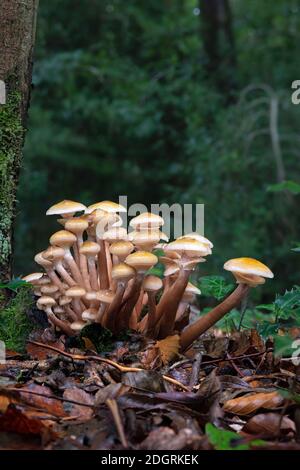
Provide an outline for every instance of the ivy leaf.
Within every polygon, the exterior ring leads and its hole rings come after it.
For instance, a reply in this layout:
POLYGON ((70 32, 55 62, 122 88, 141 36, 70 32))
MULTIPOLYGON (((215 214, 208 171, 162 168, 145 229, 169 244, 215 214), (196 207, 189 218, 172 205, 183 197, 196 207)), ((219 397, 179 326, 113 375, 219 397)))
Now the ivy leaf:
POLYGON ((153 275, 158 277, 163 278, 165 269, 164 265, 162 263, 158 262, 157 264, 148 270, 145 274, 146 276, 149 275, 153 275))
POLYGON ((295 343, 295 339, 288 335, 282 336, 279 335, 274 337, 274 354, 277 358, 278 356, 283 357, 288 357, 292 356, 293 352, 295 352, 295 347, 292 345, 295 343))
POLYGON ((219 300, 223 299, 226 296, 234 289, 234 284, 227 282, 223 276, 205 276, 200 278, 200 288, 203 296, 208 296, 213 297, 219 300))
POLYGON ((217 428, 210 423, 207 423, 205 427, 205 432, 210 442, 216 450, 250 450, 252 446, 260 446, 266 443, 262 440, 257 439, 247 443, 243 443, 243 438, 239 436, 234 432, 220 429, 217 428))

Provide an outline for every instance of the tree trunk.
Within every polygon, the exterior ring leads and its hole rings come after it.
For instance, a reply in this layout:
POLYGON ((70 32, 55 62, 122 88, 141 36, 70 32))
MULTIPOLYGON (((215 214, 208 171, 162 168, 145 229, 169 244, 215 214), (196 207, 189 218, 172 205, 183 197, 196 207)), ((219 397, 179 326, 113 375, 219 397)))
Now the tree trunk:
POLYGON ((1 281, 8 280, 11 276, 13 226, 15 215, 17 186, 26 126, 27 111, 29 106, 32 71, 32 62, 38 4, 38 0, 1 0, 0 5, 0 78, 2 86, 4 81, 6 92, 6 99, 5 104, 0 104, 0 277, 1 281))
POLYGON ((233 91, 236 87, 236 57, 234 36, 232 26, 232 15, 229 0, 199 0, 201 24, 201 29, 203 44, 205 55, 205 66, 208 76, 215 82, 217 87, 225 94, 229 101, 232 99, 233 91))

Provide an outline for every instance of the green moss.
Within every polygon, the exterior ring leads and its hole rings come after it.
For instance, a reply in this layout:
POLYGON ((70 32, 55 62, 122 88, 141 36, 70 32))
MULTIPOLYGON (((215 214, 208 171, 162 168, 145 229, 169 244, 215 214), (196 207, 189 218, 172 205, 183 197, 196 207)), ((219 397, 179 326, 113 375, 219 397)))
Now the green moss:
POLYGON ((6 105, 0 105, 0 276, 2 271, 6 272, 4 268, 8 265, 11 254, 11 227, 14 219, 15 199, 15 190, 20 162, 24 131, 21 121, 20 108, 21 97, 19 93, 15 92, 11 92, 8 96, 6 105))
POLYGON ((33 304, 33 299, 31 290, 26 287, 20 287, 16 294, 0 312, 0 340, 4 341, 7 349, 11 349, 18 352, 23 352, 25 349, 25 345, 29 334, 33 329, 34 326, 26 314, 33 304))

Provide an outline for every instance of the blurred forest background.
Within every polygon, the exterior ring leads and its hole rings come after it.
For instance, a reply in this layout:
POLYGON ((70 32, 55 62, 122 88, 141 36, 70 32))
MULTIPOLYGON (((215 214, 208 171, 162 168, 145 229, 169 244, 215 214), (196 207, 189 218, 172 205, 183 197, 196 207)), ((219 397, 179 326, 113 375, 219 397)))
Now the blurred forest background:
POLYGON ((75 199, 87 204, 104 199, 117 200, 119 195, 128 195, 128 203, 205 203, 205 234, 215 245, 214 254, 201 268, 204 274, 222 274, 223 260, 246 255, 260 259, 271 267, 277 277, 262 290, 269 296, 299 282, 299 255, 291 250, 300 238, 299 186, 281 182, 291 180, 300 183, 300 107, 291 103, 291 83, 300 77, 300 0, 295 0, 198 0, 40 0, 31 108, 20 187, 15 245, 15 276, 33 270, 35 253, 46 247, 50 231, 56 228, 55 221, 45 217, 46 208, 62 199, 75 199))

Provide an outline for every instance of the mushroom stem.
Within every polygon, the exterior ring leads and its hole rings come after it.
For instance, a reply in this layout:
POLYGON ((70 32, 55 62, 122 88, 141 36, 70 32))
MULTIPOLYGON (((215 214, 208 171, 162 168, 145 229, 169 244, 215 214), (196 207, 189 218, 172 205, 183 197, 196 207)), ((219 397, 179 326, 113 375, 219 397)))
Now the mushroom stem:
POLYGON ((140 294, 140 290, 143 280, 143 274, 139 273, 138 273, 134 280, 133 284, 132 284, 130 292, 128 294, 128 298, 126 302, 120 311, 120 322, 118 332, 122 327, 127 328, 128 328, 133 309, 137 302, 140 294))
POLYGON ((183 330, 180 338, 181 350, 183 353, 192 343, 196 339, 214 325, 218 321, 227 313, 239 304, 247 294, 249 290, 249 286, 245 284, 239 284, 237 288, 221 303, 205 315, 203 316, 183 330))
POLYGON ((103 325, 107 328, 114 332, 115 330, 117 318, 120 308, 122 301, 123 296, 125 289, 125 283, 121 282, 122 283, 118 283, 116 292, 113 301, 109 306, 109 307, 106 311, 103 318, 103 325))
POLYGON ((99 240, 100 250, 99 254, 98 255, 99 271, 100 277, 100 286, 101 290, 104 290, 109 289, 109 283, 108 268, 107 263, 106 250, 105 241, 103 240, 99 240))
POLYGON ((97 271, 94 257, 87 256, 89 257, 87 258, 88 264, 88 268, 90 279, 91 288, 96 291, 99 290, 99 286, 98 279, 97 271))
POLYGON ((63 265, 61 261, 60 261, 56 263, 55 268, 65 282, 71 287, 76 285, 76 283, 74 279, 72 278, 63 265))
POLYGON ((155 334, 154 329, 155 331, 156 311, 156 304, 155 300, 156 294, 155 292, 148 292, 148 306, 149 308, 147 316, 147 323, 145 331, 145 334, 150 337, 155 334))
POLYGON ((83 280, 79 269, 69 249, 66 249, 65 252, 65 260, 69 267, 72 275, 77 282, 77 283, 81 285, 83 284, 83 280))
POLYGON ((74 334, 68 323, 62 320, 57 318, 53 312, 52 313, 51 309, 46 309, 47 317, 50 322, 55 326, 61 329, 62 332, 69 336, 71 336, 74 334))
POLYGON ((159 333, 159 337, 163 338, 171 334, 173 330, 177 310, 180 303, 186 287, 188 283, 189 276, 192 271, 181 269, 177 278, 175 282, 165 293, 162 297, 157 307, 156 312, 157 323, 160 322, 159 333))

